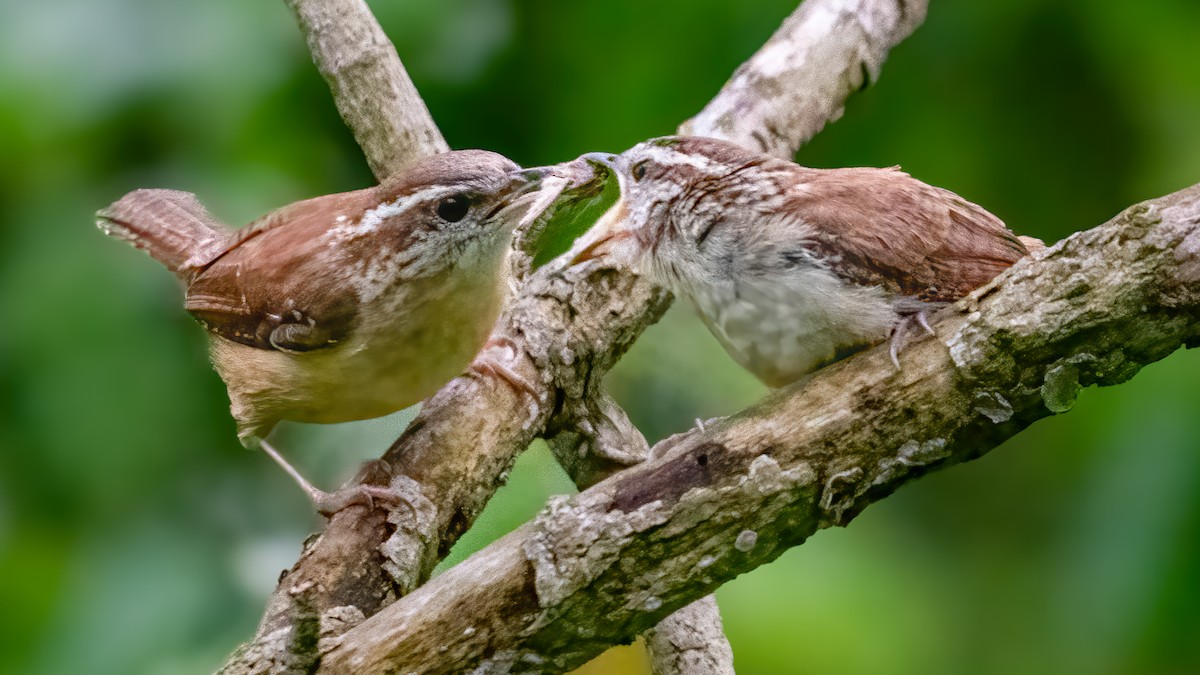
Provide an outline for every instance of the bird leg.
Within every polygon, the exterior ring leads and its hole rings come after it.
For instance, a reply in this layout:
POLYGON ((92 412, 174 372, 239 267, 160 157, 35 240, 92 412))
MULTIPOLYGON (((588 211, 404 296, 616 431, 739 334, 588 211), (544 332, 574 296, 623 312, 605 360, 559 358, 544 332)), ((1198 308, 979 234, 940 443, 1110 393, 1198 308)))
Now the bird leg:
POLYGON ((889 354, 893 363, 897 370, 901 369, 898 356, 918 327, 924 330, 926 334, 932 336, 937 334, 929 323, 926 309, 911 314, 903 315, 893 330, 890 342, 889 354))
POLYGON ((405 499, 388 488, 383 486, 361 483, 332 492, 323 491, 316 487, 299 473, 282 455, 265 440, 259 440, 259 447, 292 477, 292 478, 309 497, 319 514, 330 517, 335 513, 352 505, 364 505, 371 509, 375 508, 375 500, 393 504, 405 503, 412 507, 405 499))
POLYGON ((504 363, 515 360, 517 348, 514 342, 508 337, 491 337, 484 345, 468 369, 468 374, 495 377, 500 379, 512 386, 518 393, 528 394, 535 401, 539 401, 539 392, 528 380, 504 363), (501 351, 503 358, 497 358, 496 351, 501 351))

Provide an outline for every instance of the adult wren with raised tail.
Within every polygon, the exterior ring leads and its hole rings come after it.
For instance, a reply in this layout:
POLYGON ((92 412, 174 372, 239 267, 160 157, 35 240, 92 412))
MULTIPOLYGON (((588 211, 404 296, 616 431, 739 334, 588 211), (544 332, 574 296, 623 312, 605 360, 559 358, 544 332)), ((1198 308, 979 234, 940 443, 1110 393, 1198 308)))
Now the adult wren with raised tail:
POLYGON ((916 325, 931 333, 925 314, 957 299, 985 283, 1042 244, 1038 240, 1016 236, 994 215, 951 192, 921 182, 895 168, 812 169, 719 140, 696 137, 665 137, 643 142, 619 155, 587 154, 581 160, 607 166, 617 176, 622 197, 572 249, 575 263, 601 258, 608 264, 626 265, 689 300, 727 353, 766 384, 775 388, 861 349, 892 338, 891 356, 898 369, 898 353, 916 325))
MULTIPOLYGON (((321 512, 328 513, 347 503, 348 498, 319 491, 301 477, 263 439, 280 420, 333 423, 381 416, 417 403, 467 368, 488 337, 507 296, 510 245, 514 226, 529 207, 543 172, 521 169, 514 162, 491 152, 468 150, 428 157, 376 187, 310 199, 285 206, 234 232, 218 225, 192 194, 168 190, 137 190, 97 213, 99 228, 146 251, 185 283, 185 309, 209 331, 212 362, 227 386, 239 438, 246 447, 262 447, 299 481, 321 512)), ((371 486, 360 486, 355 497, 384 496, 371 486)))

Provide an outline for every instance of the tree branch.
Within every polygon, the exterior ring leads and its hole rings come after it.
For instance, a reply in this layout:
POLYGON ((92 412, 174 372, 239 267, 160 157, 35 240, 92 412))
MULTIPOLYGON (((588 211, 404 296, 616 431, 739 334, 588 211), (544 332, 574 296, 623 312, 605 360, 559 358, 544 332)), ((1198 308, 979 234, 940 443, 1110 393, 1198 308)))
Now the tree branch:
POLYGON ((682 134, 720 138, 790 160, 802 144, 817 134, 826 124, 841 117, 845 99, 877 79, 888 52, 910 34, 924 21, 928 0, 810 0, 803 3, 757 53, 736 71, 721 91, 700 113, 679 127, 682 134))
POLYGON ((1117 384, 1183 345, 1200 345, 1200 190, 1199 186, 1132 207, 1108 224, 1077 234, 1023 262, 938 315, 936 337, 915 342, 902 355, 903 371, 892 368, 885 346, 829 367, 738 414, 658 444, 650 461, 621 472, 575 497, 554 499, 537 518, 344 634, 324 657, 320 672, 449 671, 507 672, 512 667, 558 672, 581 664, 613 643, 627 642, 675 610, 802 542, 823 526, 844 525, 869 504, 929 471, 976 458, 1042 417, 1071 409, 1080 386, 1117 384))
MULTIPOLYGON (((578 487, 585 489, 625 468, 646 460, 650 456, 646 440, 615 401, 600 390, 579 403, 574 410, 562 410, 557 417, 558 422, 567 424, 568 430, 546 435, 552 452, 578 487)), ((706 596, 665 618, 646 634, 646 645, 655 675, 720 675, 734 673, 732 650, 724 633, 718 606, 713 596, 706 596)))
POLYGON ((420 158, 446 152, 449 148, 403 65, 394 47, 363 0, 286 0, 287 5, 292 9, 304 34, 315 64, 329 86, 340 114, 362 149, 376 178, 381 180, 400 171, 420 158))
POLYGON ((734 675, 732 650, 725 635, 715 597, 709 594, 666 617, 646 633, 647 647, 651 657, 652 672, 656 675, 683 673, 689 675, 734 675))
MULTIPOLYGON (((229 657, 224 673, 276 672, 311 669, 339 641, 337 637, 424 582, 437 563, 470 525, 504 479, 515 458, 538 435, 561 438, 552 446, 565 447, 567 434, 590 441, 588 457, 574 470, 583 482, 599 479, 638 457, 628 446, 603 440, 610 430, 603 424, 581 430, 579 419, 597 419, 588 411, 611 412, 616 405, 597 395, 602 378, 646 327, 656 321, 671 303, 669 294, 632 275, 611 270, 564 269, 561 261, 547 264, 531 275, 498 323, 495 334, 508 343, 482 356, 500 360, 534 386, 536 401, 496 379, 462 375, 425 403, 420 414, 384 456, 394 489, 411 503, 389 513, 353 506, 334 515, 323 532, 307 541, 296 565, 281 576, 253 640, 229 657)), ((360 0, 288 0, 300 16, 316 60, 335 92, 352 91, 373 101, 362 108, 386 110, 347 121, 370 157, 371 124, 382 123, 387 138, 404 111, 386 111, 387 107, 407 105, 388 94, 380 96, 341 81, 351 70, 324 66, 324 52, 354 52, 350 47, 326 48, 322 36, 336 35, 338 44, 360 34, 369 46, 381 35, 363 26, 377 26, 360 0), (327 25, 324 17, 349 17, 350 27, 327 25), (303 13, 330 6, 306 21, 303 13)), ((822 110, 839 110, 849 89, 831 85, 819 89, 832 99, 792 121, 815 126, 822 110)), ((809 61, 801 67, 813 70, 812 78, 839 81, 851 62, 809 61)), ((863 11, 875 12, 895 4, 892 0, 863 1, 863 11)), ((841 7, 845 0, 808 0, 803 7, 841 7)), ((386 483, 389 473, 381 471, 362 477, 366 482, 386 483)), ((845 24, 827 23, 826 31, 846 30, 845 24)), ((841 54, 859 64, 857 52, 841 54)))

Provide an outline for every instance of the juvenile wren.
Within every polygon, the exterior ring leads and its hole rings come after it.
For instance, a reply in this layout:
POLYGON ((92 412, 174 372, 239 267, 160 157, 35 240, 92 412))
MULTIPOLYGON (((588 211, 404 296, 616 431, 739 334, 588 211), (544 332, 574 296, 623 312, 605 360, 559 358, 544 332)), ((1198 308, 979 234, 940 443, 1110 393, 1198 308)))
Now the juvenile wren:
POLYGON ((133 191, 97 214, 100 229, 145 250, 184 282, 186 289, 185 308, 209 331, 212 362, 227 386, 239 438, 246 447, 262 447, 299 481, 323 512, 335 510, 339 500, 310 486, 263 439, 280 420, 332 423, 378 417, 414 404, 463 371, 484 344, 504 302, 509 284, 507 259, 513 228, 529 205, 542 174, 490 152, 471 150, 446 153, 425 159, 376 187, 304 200, 281 208, 234 232, 219 226, 191 193, 153 189, 133 191))
POLYGON ((617 175, 622 197, 573 248, 575 263, 601 257, 611 264, 624 264, 688 299, 729 355, 769 386, 782 386, 830 362, 892 337, 892 362, 915 323, 931 332, 924 314, 953 301, 996 276, 1042 243, 1014 235, 997 217, 951 192, 923 183, 894 168, 812 169, 711 138, 663 137, 639 144, 617 156, 594 153, 580 159, 606 165, 617 175))

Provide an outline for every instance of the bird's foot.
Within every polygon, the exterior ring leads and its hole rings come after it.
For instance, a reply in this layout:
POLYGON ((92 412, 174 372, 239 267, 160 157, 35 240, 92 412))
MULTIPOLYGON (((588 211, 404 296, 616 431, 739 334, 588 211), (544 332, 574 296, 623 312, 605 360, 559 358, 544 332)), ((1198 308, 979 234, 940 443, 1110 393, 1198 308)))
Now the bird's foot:
POLYGON ((308 493, 318 513, 330 519, 335 513, 351 506, 358 505, 366 506, 370 510, 374 509, 377 501, 382 503, 396 505, 403 504, 411 508, 411 504, 406 500, 392 491, 387 487, 361 483, 332 492, 315 489, 308 493))
POLYGON ((535 401, 539 400, 539 391, 525 378, 507 364, 515 361, 518 351, 514 342, 506 337, 493 337, 487 341, 468 369, 469 374, 498 378, 511 386, 519 393, 527 394, 535 401))
POLYGON ((937 335, 928 320, 927 311, 920 311, 902 317, 893 330, 890 343, 889 354, 896 369, 901 371, 901 366, 898 358, 899 354, 907 344, 910 338, 917 332, 917 328, 922 329, 929 336, 937 335))
POLYGON ((299 473, 275 448, 265 441, 260 441, 259 447, 280 466, 284 469, 309 497, 317 512, 328 518, 339 511, 354 505, 362 505, 374 510, 377 501, 387 504, 404 504, 412 508, 411 504, 403 497, 386 486, 361 481, 365 479, 377 480, 390 478, 390 468, 381 459, 366 463, 357 478, 360 482, 333 492, 327 492, 316 487, 299 473))

